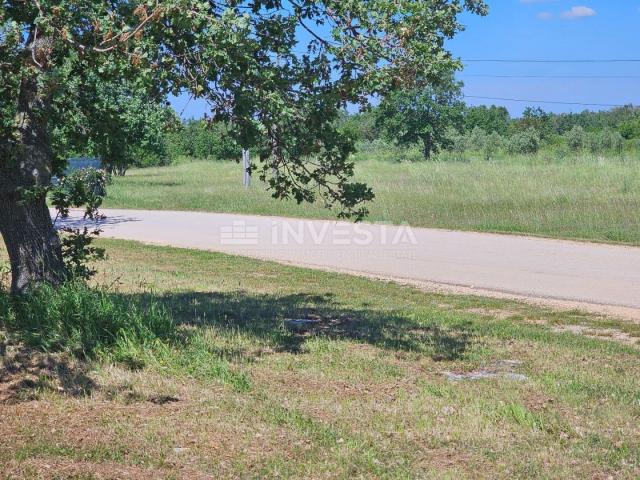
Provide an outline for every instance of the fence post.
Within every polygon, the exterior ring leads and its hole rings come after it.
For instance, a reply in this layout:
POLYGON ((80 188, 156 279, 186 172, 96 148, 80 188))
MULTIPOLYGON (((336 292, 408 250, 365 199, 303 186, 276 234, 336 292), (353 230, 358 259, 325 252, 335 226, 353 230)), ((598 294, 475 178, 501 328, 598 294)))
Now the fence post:
POLYGON ((250 187, 251 182, 250 167, 251 166, 250 159, 250 153, 248 149, 243 149, 242 153, 243 157, 243 186, 246 188, 250 187))

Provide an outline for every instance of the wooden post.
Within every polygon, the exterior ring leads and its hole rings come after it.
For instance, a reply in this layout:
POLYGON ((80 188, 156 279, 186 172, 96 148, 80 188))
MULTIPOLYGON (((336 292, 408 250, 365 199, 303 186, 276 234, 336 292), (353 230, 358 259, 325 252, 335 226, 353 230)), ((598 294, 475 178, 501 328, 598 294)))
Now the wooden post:
POLYGON ((250 165, 251 167, 250 158, 250 153, 248 149, 243 149, 242 153, 243 157, 243 186, 246 188, 250 187, 251 182, 250 165))

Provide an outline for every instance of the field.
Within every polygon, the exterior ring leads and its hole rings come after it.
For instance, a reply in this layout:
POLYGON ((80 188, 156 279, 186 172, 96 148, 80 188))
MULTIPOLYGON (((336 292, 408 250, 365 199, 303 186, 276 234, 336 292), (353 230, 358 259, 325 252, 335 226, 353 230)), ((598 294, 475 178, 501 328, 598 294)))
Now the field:
MULTIPOLYGON (((357 161, 356 178, 373 187, 377 198, 370 204, 369 221, 404 222, 417 226, 464 230, 516 233, 604 242, 640 244, 640 160, 629 157, 625 159, 608 159, 593 157, 562 161, 541 157, 523 158, 494 161, 401 163, 376 160, 361 160, 357 161)), ((188 210, 247 213, 317 218, 335 218, 336 213, 323 209, 321 205, 297 205, 294 201, 282 202, 271 199, 258 179, 248 192, 241 187, 241 166, 233 162, 188 162, 176 166, 129 171, 128 176, 114 179, 105 207, 188 210)))
MULTIPOLYGON (((115 298, 165 304, 179 325, 186 343, 166 347, 150 344, 120 361, 103 357, 83 362, 63 353, 37 354, 11 342, 8 331, 0 377, 0 478, 122 478, 637 478, 640 474, 640 326, 572 312, 554 312, 509 301, 431 294, 387 283, 204 252, 145 246, 130 242, 102 240, 110 259, 100 264, 95 282, 115 298), (291 330, 284 321, 289 318, 309 318, 315 321, 309 330, 291 330), (487 379, 448 379, 447 375, 482 371, 495 375, 487 379)), ((159 191, 164 172, 134 172, 119 187, 147 182, 144 207, 156 207, 151 192, 159 191)), ((228 195, 211 194, 201 208, 235 207, 228 195)), ((170 193, 164 207, 194 207, 191 203, 170 204, 186 186, 165 186, 170 193)), ((405 166, 416 180, 421 172, 465 166, 405 166)), ((191 166, 172 169, 176 183, 187 181, 191 166)), ((207 172, 226 171, 228 180, 232 168, 216 164, 207 172)))

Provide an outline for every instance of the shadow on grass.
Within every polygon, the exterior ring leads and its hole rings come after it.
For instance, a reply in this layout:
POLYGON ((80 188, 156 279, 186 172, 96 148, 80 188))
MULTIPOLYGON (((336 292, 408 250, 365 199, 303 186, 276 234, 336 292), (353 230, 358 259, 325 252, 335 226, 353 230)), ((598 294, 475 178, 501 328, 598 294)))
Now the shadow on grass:
POLYGON ((349 308, 338 304, 333 295, 294 294, 288 295, 250 294, 243 291, 225 293, 195 292, 149 296, 135 296, 136 300, 144 302, 154 301, 164 304, 171 312, 179 324, 195 327, 214 327, 230 333, 240 332, 270 344, 275 351, 299 353, 305 341, 312 336, 349 340, 369 344, 389 350, 424 353, 439 361, 449 361, 462 358, 473 337, 471 322, 465 321, 444 325, 436 318, 420 321, 399 312, 349 308), (309 328, 299 331, 287 328, 286 319, 310 319, 314 322, 309 328))
POLYGON ((11 404, 36 399, 39 392, 54 391, 76 397, 84 396, 90 393, 96 386, 93 380, 87 376, 84 364, 71 358, 67 355, 44 353, 35 349, 17 345, 3 348, 2 356, 0 356, 0 404, 11 404))
POLYGON ((368 344, 393 352, 416 352, 438 361, 451 361, 463 358, 473 338, 473 328, 469 320, 445 321, 437 317, 417 317, 402 312, 343 305, 332 294, 318 295, 306 293, 284 295, 256 294, 240 291, 222 293, 198 292, 170 293, 162 295, 100 294, 82 287, 72 285, 52 292, 43 291, 17 312, 23 319, 8 326, 13 343, 0 357, 0 403, 36 399, 41 391, 51 390, 70 395, 85 395, 96 388, 77 358, 94 358, 96 354, 134 369, 144 367, 147 361, 156 362, 165 371, 185 373, 196 378, 214 378, 231 385, 240 392, 250 388, 250 382, 245 373, 234 368, 228 361, 253 359, 257 351, 284 352, 296 354, 306 351, 304 345, 310 338, 317 337, 368 344), (286 319, 308 319, 313 321, 302 330, 287 323, 286 319), (215 336, 209 337, 208 328, 215 329, 215 336))

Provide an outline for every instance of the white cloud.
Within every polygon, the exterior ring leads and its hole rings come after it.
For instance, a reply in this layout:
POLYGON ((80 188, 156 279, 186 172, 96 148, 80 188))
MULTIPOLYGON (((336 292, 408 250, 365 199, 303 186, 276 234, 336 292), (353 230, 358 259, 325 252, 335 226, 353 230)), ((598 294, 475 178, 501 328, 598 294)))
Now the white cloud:
POLYGON ((536 16, 539 20, 543 20, 546 21, 550 20, 554 18, 553 14, 549 12, 541 12, 536 15, 536 16))
POLYGON ((596 15, 596 11, 592 8, 584 6, 574 6, 569 10, 562 13, 561 17, 565 19, 574 19, 587 17, 591 17, 596 15))

